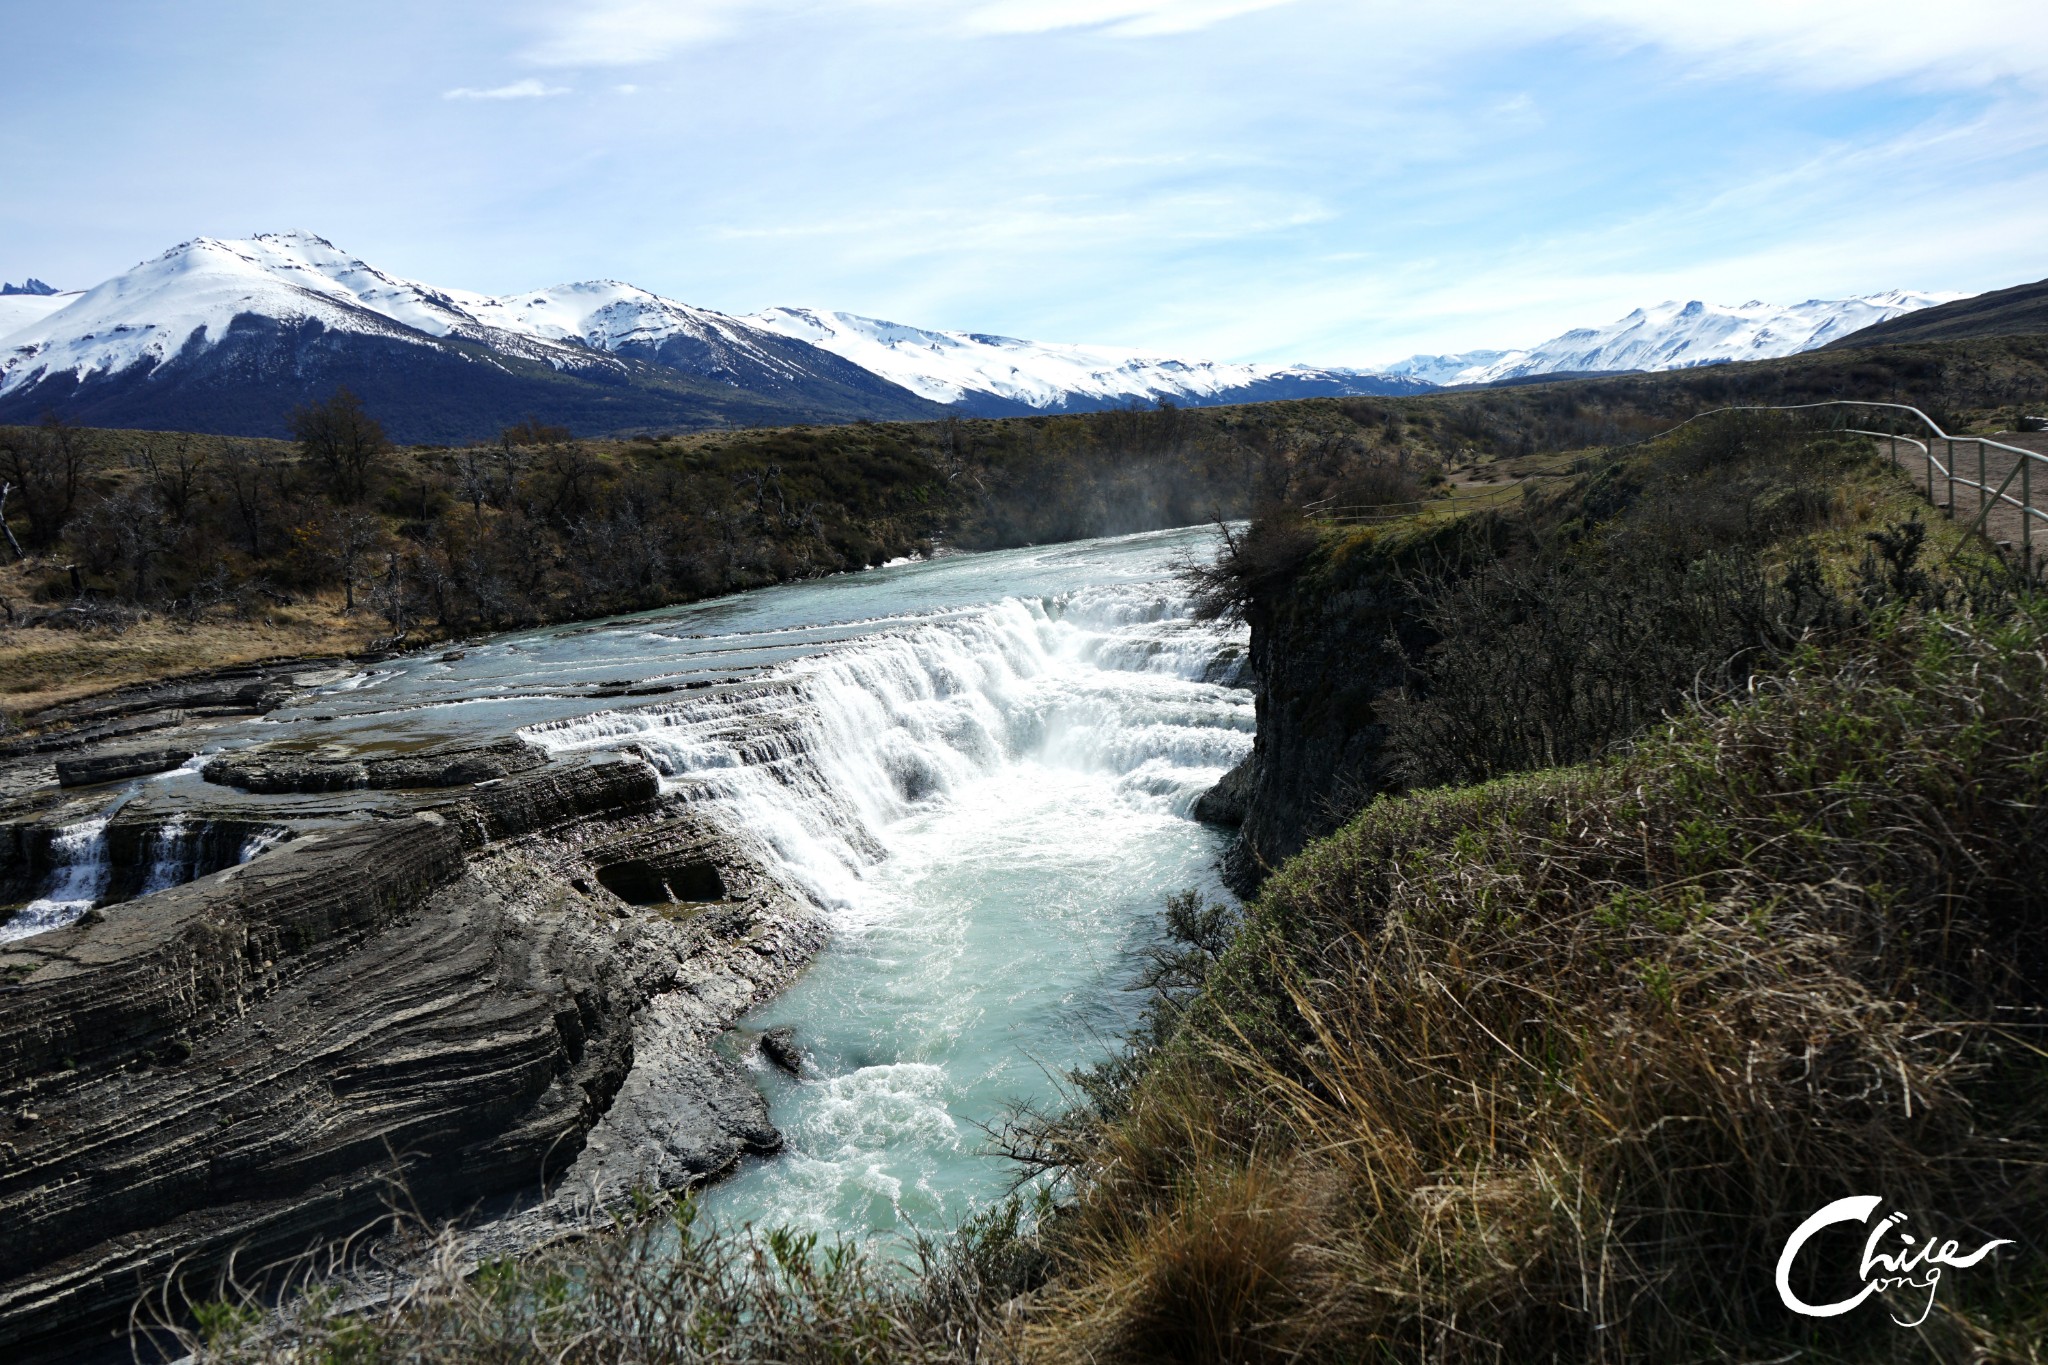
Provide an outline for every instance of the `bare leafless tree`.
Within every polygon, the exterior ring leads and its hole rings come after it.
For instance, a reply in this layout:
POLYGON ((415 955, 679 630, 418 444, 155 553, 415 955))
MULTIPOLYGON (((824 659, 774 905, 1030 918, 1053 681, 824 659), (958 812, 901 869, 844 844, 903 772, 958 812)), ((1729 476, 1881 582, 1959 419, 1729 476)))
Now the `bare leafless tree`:
POLYGON ((376 465, 389 446, 382 427, 365 409, 359 398, 346 387, 337 388, 328 399, 295 408, 289 417, 291 428, 307 461, 323 472, 337 501, 352 505, 363 498, 376 465))

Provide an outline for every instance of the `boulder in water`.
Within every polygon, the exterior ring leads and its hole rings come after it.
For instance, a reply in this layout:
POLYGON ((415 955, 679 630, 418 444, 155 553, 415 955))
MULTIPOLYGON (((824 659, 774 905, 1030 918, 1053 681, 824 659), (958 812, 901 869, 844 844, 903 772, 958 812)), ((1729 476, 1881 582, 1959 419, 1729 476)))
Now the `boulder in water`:
POLYGON ((1204 823, 1234 828, 1243 824, 1246 816, 1253 783, 1252 770, 1252 756, 1248 755, 1244 760, 1227 772, 1217 784, 1197 799, 1192 812, 1195 819, 1204 823))
POLYGON ((794 1028, 784 1026, 768 1030, 760 1037, 759 1046, 764 1057, 773 1064, 792 1075, 801 1075, 803 1052, 797 1043, 794 1028))

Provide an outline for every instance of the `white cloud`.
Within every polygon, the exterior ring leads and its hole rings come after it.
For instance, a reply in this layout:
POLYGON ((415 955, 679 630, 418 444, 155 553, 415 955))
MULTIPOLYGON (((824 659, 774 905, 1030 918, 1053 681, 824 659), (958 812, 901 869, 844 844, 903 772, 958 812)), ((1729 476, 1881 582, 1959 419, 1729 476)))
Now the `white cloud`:
POLYGON ((542 39, 526 53, 528 59, 546 66, 627 66, 661 61, 686 48, 728 35, 735 28, 738 13, 748 7, 743 0, 586 0, 582 4, 568 6, 545 22, 542 39))
MULTIPOLYGON (((799 0, 584 0, 544 19, 542 38, 525 53, 529 60, 548 66, 627 66, 663 61, 690 47, 737 35, 751 21, 796 14, 807 7, 799 0)), ((1007 35, 1090 27, 1132 37, 1197 31, 1231 18, 1295 3, 1299 0, 974 0, 964 11, 960 0, 839 0, 844 8, 904 18, 936 34, 1007 35)))
MULTIPOLYGON (((1667 0, 1552 0, 1544 4, 1515 4, 1494 0, 1437 0, 1426 6, 1376 6, 1371 21, 1389 58, 1437 57, 1555 39, 1658 48, 1697 63, 1702 74, 1766 76, 1792 85, 1840 89, 1900 78, 1936 85, 1978 86, 2013 77, 2048 82, 2048 7, 2039 0, 1950 0, 1937 8, 1917 0, 1722 0, 1711 6, 1674 4, 1667 0)), ((1280 8, 1350 8, 1357 0, 835 0, 821 7, 812 0, 575 0, 546 11, 527 59, 546 66, 626 66, 662 61, 707 42, 738 37, 763 24, 796 19, 814 23, 821 11, 862 24, 902 26, 934 35, 1028 35, 1086 28, 1128 38, 1183 33, 1280 8)))
POLYGON ((2037 0, 1952 0, 1937 6, 1916 0, 1719 0, 1711 6, 1670 3, 1666 0, 1563 0, 1548 12, 1582 22, 1613 37, 1630 38, 1701 59, 1713 71, 1776 77, 1804 87, 1850 88, 1892 78, 1974 86, 2009 78, 2048 80, 2048 6, 2037 0))
POLYGON ((572 93, 569 87, 549 86, 537 79, 528 78, 497 87, 482 89, 461 87, 445 91, 442 97, 448 100, 505 100, 545 98, 572 93))
POLYGON ((1289 4, 1295 0, 993 0, 980 6, 967 18, 970 29, 990 33, 1033 33, 1080 27, 1099 27, 1119 35, 1142 36, 1196 31, 1234 17, 1289 4))

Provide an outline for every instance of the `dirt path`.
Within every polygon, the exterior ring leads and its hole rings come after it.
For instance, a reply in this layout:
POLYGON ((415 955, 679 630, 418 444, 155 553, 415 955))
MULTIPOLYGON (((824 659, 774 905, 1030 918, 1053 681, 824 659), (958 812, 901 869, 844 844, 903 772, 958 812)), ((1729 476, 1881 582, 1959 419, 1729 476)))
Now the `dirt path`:
MULTIPOLYGON (((1981 450, 1983 479, 1996 489, 2012 471, 2022 457, 1966 438, 1953 440, 1953 472, 1960 478, 1978 479, 1981 450)), ((2002 501, 1990 509, 1984 524, 1986 538, 2010 547, 2016 554, 2024 543, 2021 509, 2002 501)), ((1954 517, 1966 524, 1975 522, 1989 501, 1989 495, 1959 483, 1954 488, 1954 517)), ((1918 448, 1899 441, 1895 458, 1924 492, 1928 481, 1927 459, 1918 448)), ((2048 433, 1998 432, 1989 439, 2048 455, 2048 433)), ((2048 511, 2048 466, 2037 464, 2031 473, 2033 506, 2048 511)), ((2037 565, 2048 552, 2048 523, 2036 518, 2032 530, 2034 559, 2037 565)), ((1938 470, 1934 473, 1932 501, 1937 507, 1949 501, 1949 486, 1938 470)), ((1935 458, 1948 464, 1951 443, 1937 439, 1933 444, 1935 458)), ((2006 492, 2015 499, 2021 497, 2021 476, 2015 474, 2006 492)), ((1879 440, 1879 448, 1890 452, 1891 442, 1879 440)))

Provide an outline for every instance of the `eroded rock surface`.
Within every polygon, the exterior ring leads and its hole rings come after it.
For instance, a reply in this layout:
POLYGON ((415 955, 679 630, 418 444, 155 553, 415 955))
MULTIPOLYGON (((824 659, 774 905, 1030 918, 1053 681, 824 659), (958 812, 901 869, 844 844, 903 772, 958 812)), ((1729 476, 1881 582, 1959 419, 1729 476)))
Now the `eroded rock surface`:
POLYGON ((42 710, 29 718, 33 733, 0 744, 0 760, 73 750, 86 745, 174 728, 197 718, 261 714, 277 708, 303 688, 341 676, 338 659, 303 659, 228 667, 135 686, 42 710))
POLYGON ((246 864, 90 914, 74 925, 0 947, 0 1358, 32 1360, 88 1349, 122 1333, 134 1298, 179 1263, 202 1280, 233 1251, 244 1267, 287 1256, 373 1221, 402 1180, 410 1203, 432 1217, 542 1191, 578 1206, 647 1185, 684 1186, 780 1144, 758 1091, 711 1047, 722 1030, 800 971, 824 938, 816 912, 779 886, 745 836, 662 794, 653 770, 629 760, 542 766, 436 799, 432 808, 316 828, 246 864))
POLYGON ((545 764, 545 756, 520 740, 508 739, 489 743, 439 746, 412 754, 363 755, 344 752, 298 751, 264 748, 243 750, 206 762, 201 773, 207 781, 258 793, 314 793, 366 789, 436 788, 469 785, 531 771, 545 764))
POLYGON ((81 786, 126 779, 178 768, 191 759, 195 751, 186 747, 158 744, 107 745, 56 760, 54 767, 59 784, 65 787, 81 786))

